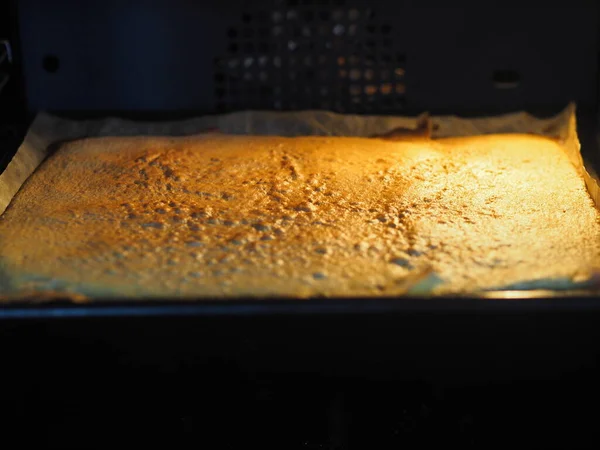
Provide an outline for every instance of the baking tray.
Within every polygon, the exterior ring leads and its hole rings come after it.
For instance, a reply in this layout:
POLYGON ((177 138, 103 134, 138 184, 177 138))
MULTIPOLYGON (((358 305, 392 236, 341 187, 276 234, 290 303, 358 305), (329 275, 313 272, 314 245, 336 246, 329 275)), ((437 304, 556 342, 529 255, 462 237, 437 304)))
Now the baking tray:
POLYGON ((197 301, 193 299, 164 298, 140 299, 107 299, 97 298, 80 303, 74 302, 72 298, 52 296, 51 300, 43 297, 23 297, 16 301, 3 304, 0 310, 0 319, 56 319, 116 317, 168 317, 187 316, 210 317, 229 317, 309 315, 317 316, 377 314, 417 314, 431 312, 438 314, 506 314, 539 312, 550 313, 559 313, 583 311, 600 312, 600 291, 577 291, 523 290, 519 291, 501 291, 464 295, 379 297, 345 297, 304 299, 282 298, 240 297, 235 299, 203 298, 197 301))
MULTIPOLYGON (((16 319, 137 316, 142 317, 173 316, 269 316, 302 315, 377 314, 396 313, 409 314, 425 312, 450 313, 524 313, 532 311, 569 311, 582 310, 595 311, 599 306, 597 299, 600 292, 594 290, 556 291, 530 289, 522 291, 500 291, 461 296, 430 297, 409 295, 395 298, 340 298, 303 300, 279 298, 202 299, 198 301, 173 299, 123 300, 97 298, 84 302, 54 294, 49 296, 22 297, 10 302, 3 303, 0 309, 0 319, 16 319)), ((276 113, 247 111, 220 116, 210 116, 174 122, 136 122, 118 119, 74 121, 42 113, 35 120, 24 142, 11 163, 17 169, 9 173, 11 166, 0 176, 0 201, 6 205, 27 177, 44 158, 48 147, 63 140, 94 136, 161 135, 185 135, 216 128, 231 134, 338 135, 371 136, 399 128, 415 128, 416 118, 387 116, 359 116, 341 115, 320 111, 309 111, 293 113, 276 113), (2 184, 8 176, 12 176, 11 182, 2 184)), ((539 119, 523 112, 494 117, 470 119, 448 116, 433 117, 435 137, 510 132, 524 132, 549 135, 563 139, 571 159, 584 177, 589 190, 597 205, 600 199, 598 187, 592 166, 581 158, 575 120, 575 105, 571 104, 558 115, 544 119, 539 119)), ((589 144, 589 131, 586 127, 585 139, 589 144)))

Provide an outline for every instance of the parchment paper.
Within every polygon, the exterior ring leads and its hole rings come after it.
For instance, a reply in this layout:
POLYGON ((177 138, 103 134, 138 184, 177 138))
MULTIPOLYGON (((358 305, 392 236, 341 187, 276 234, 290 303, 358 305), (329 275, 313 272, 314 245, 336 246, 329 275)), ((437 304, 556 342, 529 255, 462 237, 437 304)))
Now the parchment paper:
MULTIPOLYGON (((111 118, 101 120, 73 121, 42 113, 37 116, 16 154, 0 177, 0 215, 5 209, 25 181, 44 159, 50 146, 62 141, 90 137, 148 135, 192 135, 216 129, 224 133, 235 134, 278 135, 287 136, 310 135, 343 136, 371 136, 385 133, 396 128, 415 129, 416 117, 343 115, 324 111, 279 112, 247 111, 222 115, 208 116, 176 122, 140 122, 111 118)), ((561 138, 570 158, 585 179, 589 191, 597 206, 600 206, 600 190, 597 183, 586 170, 580 152, 580 145, 576 135, 575 105, 571 104, 562 112, 553 118, 541 119, 522 112, 499 116, 468 119, 454 116, 432 116, 434 126, 433 137, 464 136, 495 133, 530 133, 561 138)))

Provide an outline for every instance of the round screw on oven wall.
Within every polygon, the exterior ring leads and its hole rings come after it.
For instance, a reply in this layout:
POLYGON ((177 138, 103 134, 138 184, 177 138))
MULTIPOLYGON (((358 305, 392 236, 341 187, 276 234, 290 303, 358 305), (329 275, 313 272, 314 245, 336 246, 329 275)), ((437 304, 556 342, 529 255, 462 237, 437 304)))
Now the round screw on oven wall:
POLYGON ((42 62, 42 66, 45 71, 49 73, 55 73, 59 70, 60 66, 60 60, 57 56, 53 55, 47 55, 43 58, 42 62))

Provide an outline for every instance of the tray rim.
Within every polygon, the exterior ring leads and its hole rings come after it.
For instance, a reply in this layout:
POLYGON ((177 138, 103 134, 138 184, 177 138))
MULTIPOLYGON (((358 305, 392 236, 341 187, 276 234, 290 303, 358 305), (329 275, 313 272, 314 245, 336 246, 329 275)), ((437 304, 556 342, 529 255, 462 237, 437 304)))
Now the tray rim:
POLYGON ((141 318, 162 317, 235 317, 278 316, 328 316, 398 314, 424 314, 433 316, 441 314, 475 315, 600 312, 600 291, 497 291, 476 295, 376 297, 310 298, 257 298, 241 297, 233 299, 204 298, 172 299, 167 298, 125 299, 96 299, 75 302, 69 299, 56 298, 48 300, 21 299, 0 304, 0 321, 18 319, 57 319, 135 317, 141 318))

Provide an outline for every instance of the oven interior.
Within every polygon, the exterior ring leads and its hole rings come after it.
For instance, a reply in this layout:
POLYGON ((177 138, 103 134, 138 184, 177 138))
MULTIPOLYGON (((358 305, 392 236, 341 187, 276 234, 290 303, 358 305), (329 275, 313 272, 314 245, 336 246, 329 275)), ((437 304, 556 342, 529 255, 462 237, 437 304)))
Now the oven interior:
MULTIPOLYGON (((0 344, 3 350, 4 434, 20 446, 44 444, 52 448, 103 448, 118 442, 140 445, 159 442, 174 448, 239 448, 247 444, 269 448, 340 449, 426 447, 450 443, 467 447, 520 445, 534 447, 596 448, 598 441, 599 309, 596 295, 577 294, 506 301, 456 298, 449 303, 432 299, 381 300, 367 305, 359 299, 294 306, 275 301, 265 306, 160 304, 142 307, 108 303, 99 307, 73 307, 59 303, 9 306, 0 309, 0 344)), ((557 113, 569 102, 576 102, 582 153, 592 167, 598 167, 599 6, 592 0, 563 2, 515 1, 441 1, 291 0, 202 2, 190 0, 51 0, 7 0, 0 2, 0 171, 7 166, 39 110, 77 119, 113 116, 157 121, 244 110, 287 111, 317 109, 354 114, 416 115, 422 112, 479 116, 522 110, 541 116, 557 113)))

